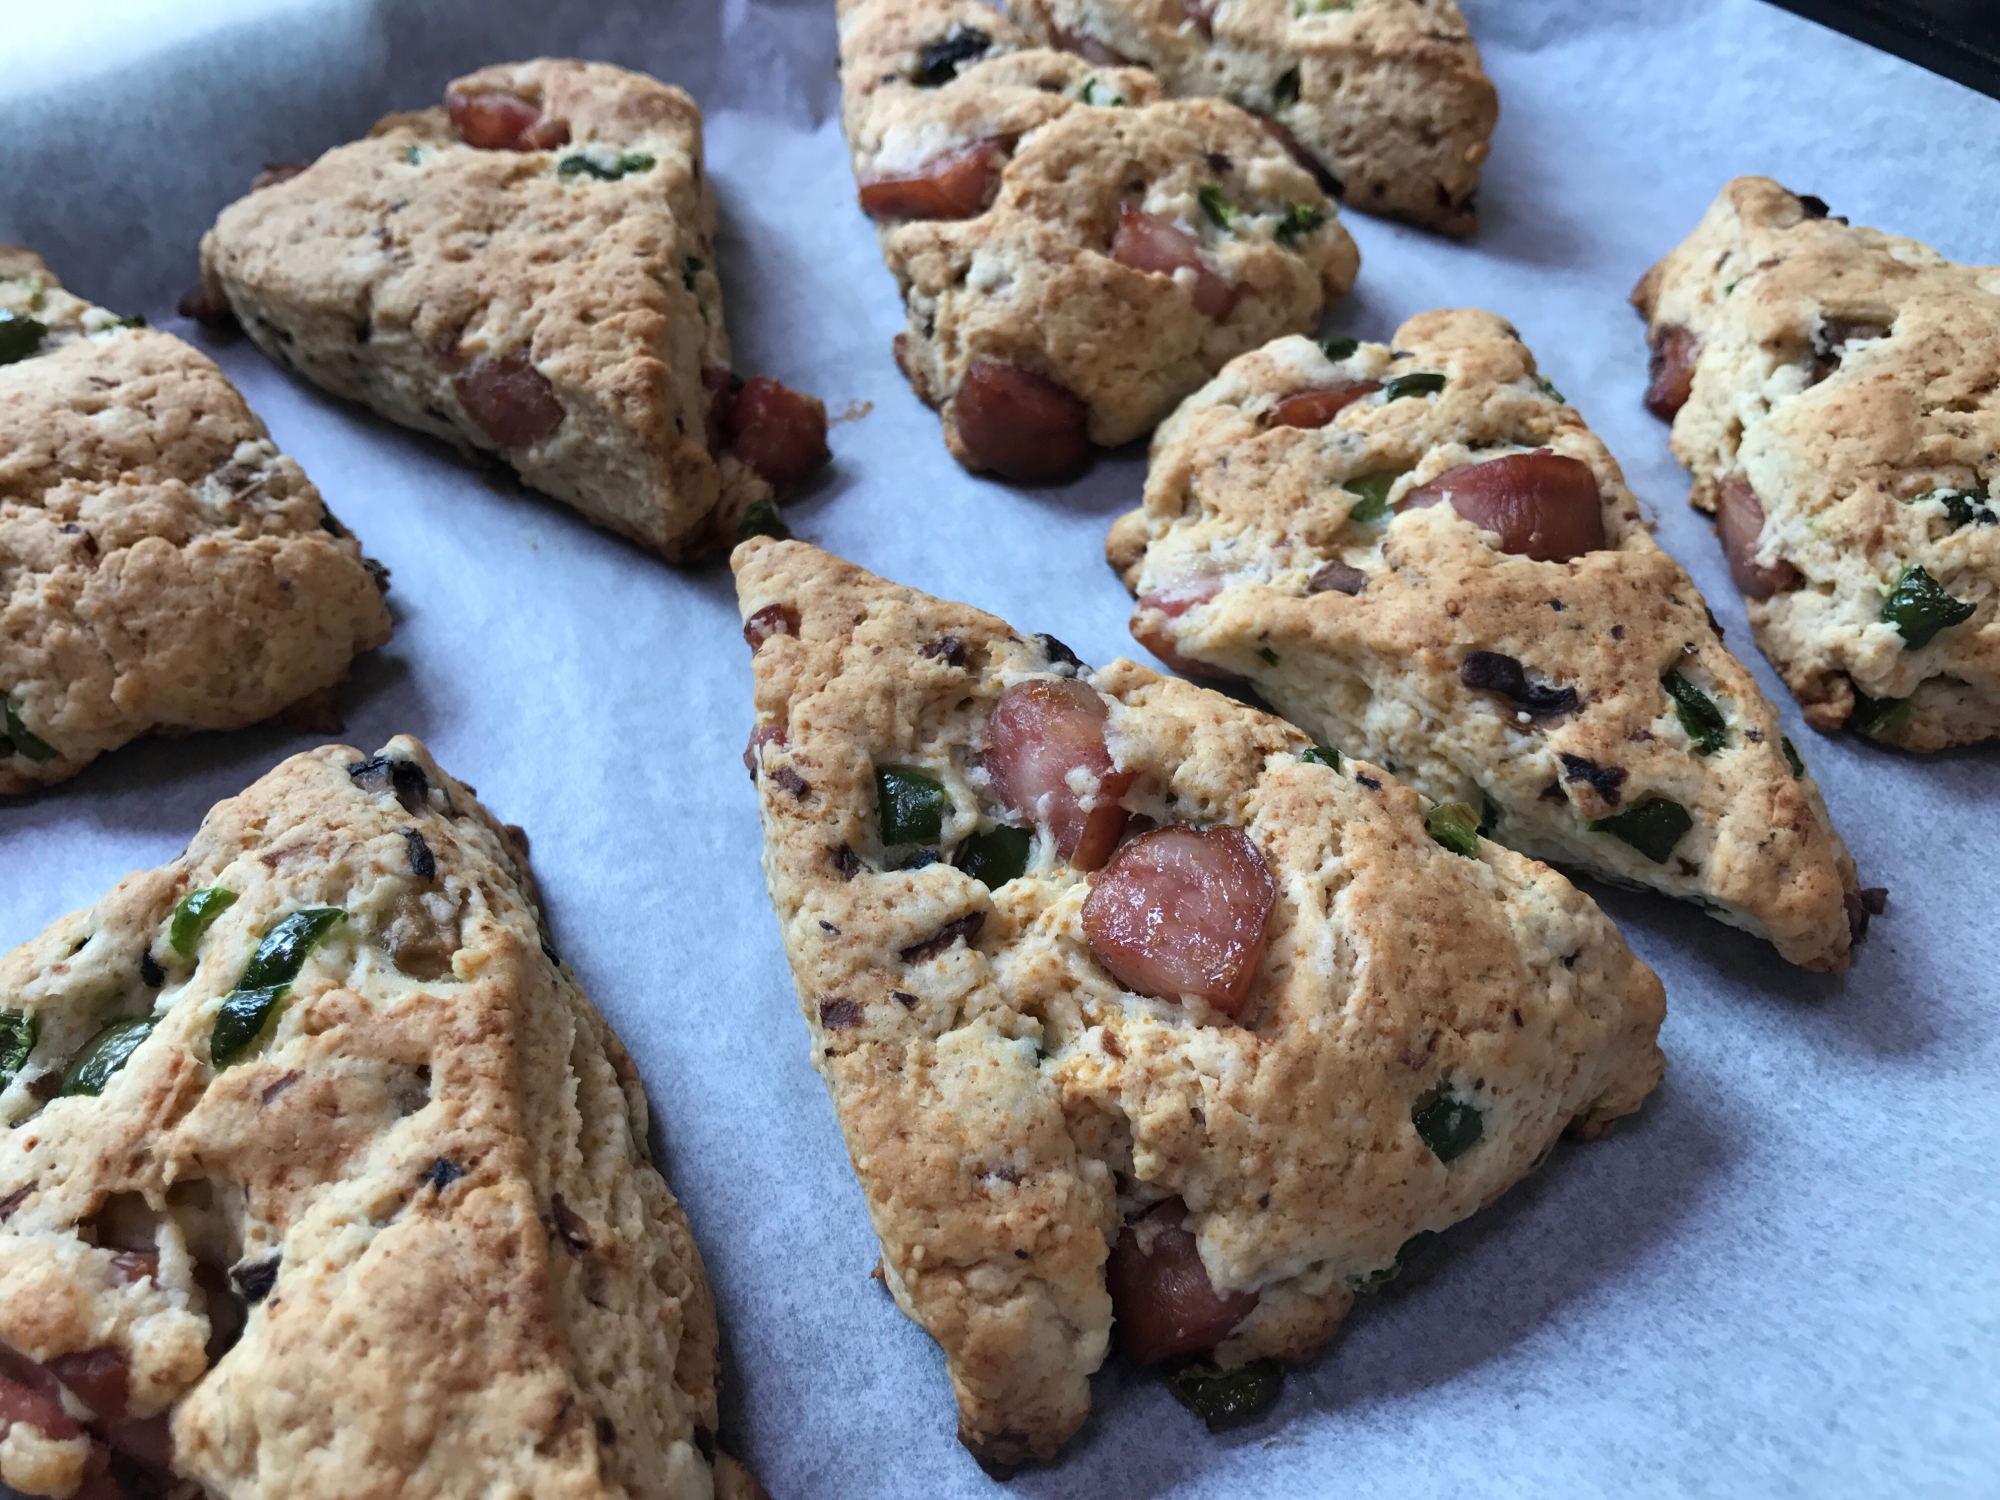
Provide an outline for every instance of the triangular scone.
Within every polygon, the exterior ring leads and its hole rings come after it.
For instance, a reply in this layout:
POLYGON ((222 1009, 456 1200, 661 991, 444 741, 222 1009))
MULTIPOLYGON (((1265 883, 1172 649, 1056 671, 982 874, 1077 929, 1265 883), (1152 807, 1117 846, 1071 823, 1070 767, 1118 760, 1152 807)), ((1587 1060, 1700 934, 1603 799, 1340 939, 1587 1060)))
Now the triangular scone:
POLYGON ((942 411, 946 443, 963 464, 1027 482, 1063 476, 1085 461, 1092 445, 1115 446, 1141 436, 1232 356, 1285 332, 1308 332, 1354 282, 1359 255, 1323 189, 1250 114, 1223 100, 1161 100, 1158 80, 1142 69, 1103 68, 1033 42, 981 0, 841 0, 843 118, 863 210, 879 222, 884 256, 904 296, 909 325, 896 339, 896 358, 920 397, 942 411))
POLYGON ((1109 557, 1138 596, 1133 634, 1173 664, 1200 675, 1247 678, 1275 708, 1316 737, 1385 765, 1437 802, 1461 804, 1490 836, 1525 853, 1697 902, 1719 919, 1769 939, 1789 961, 1839 971, 1865 915, 1852 861, 1756 681, 1730 653, 1687 573, 1654 542, 1611 454, 1545 380, 1511 327, 1487 312, 1421 314, 1398 329, 1392 346, 1284 340, 1237 361, 1163 425, 1154 443, 1143 507, 1113 526, 1109 557))
POLYGON ((1712 514, 1757 638, 1816 728, 1829 732, 1844 724, 1898 749, 1929 751, 2000 737, 2000 363, 2000 268, 1955 264, 1921 243, 1829 217, 1824 203, 1753 176, 1729 183, 1693 234, 1643 277, 1632 298, 1648 321, 1654 360, 1648 407, 1673 422, 1672 452, 1693 474, 1692 504, 1712 514))
POLYGON ((1476 228, 1474 193, 1498 114, 1498 101, 1458 4, 1449 0, 1093 0, 1030 0, 1009 12, 1037 36, 1097 61, 1135 64, 1153 70, 1173 97, 1224 97, 1258 112, 1295 145, 1295 155, 1329 175, 1345 206, 1464 236, 1476 228))
POLYGON ((757 1493, 744 1471, 715 1452, 717 1338, 712 1302, 685 1216, 648 1157, 646 1104, 631 1060, 549 945, 520 829, 501 826, 412 739, 398 738, 372 757, 338 745, 295 757, 211 813, 181 859, 131 876, 0 963, 0 1197, 0 1427, 0 1476, 31 1495, 155 1495, 164 1471, 228 1497, 438 1496, 688 1497, 757 1493))
POLYGON ((32 251, 0 245, 0 695, 0 796, 64 780, 103 753, 151 732, 238 729, 335 688, 358 653, 384 645, 393 629, 382 596, 388 576, 331 515, 297 463, 284 456, 213 361, 180 340, 72 296, 32 251))
POLYGON ((678 560, 733 542, 747 512, 825 461, 825 412, 820 403, 764 378, 734 389, 714 254, 715 202, 702 162, 701 114, 683 91, 608 65, 546 59, 488 68, 451 84, 446 107, 384 118, 365 140, 334 149, 303 170, 267 172, 268 183, 224 210, 201 244, 207 312, 232 312, 267 355, 318 384, 404 425, 501 457, 531 486, 571 505, 591 521, 678 560))
POLYGON ((1291 725, 1213 692, 1120 660, 1093 674, 1050 636, 1019 636, 994 616, 888 583, 802 543, 754 540, 733 558, 757 687, 751 760, 758 777, 768 883, 822 1073, 880 1236, 888 1289, 945 1350, 967 1448, 995 1465, 1049 1457, 1083 1420, 1116 1310, 1123 1347, 1142 1362, 1210 1350, 1222 1368, 1311 1355, 1409 1239, 1469 1215, 1534 1166, 1568 1124, 1591 1134, 1637 1107, 1661 1074, 1662 987, 1592 903, 1549 867, 1467 837, 1455 853, 1429 834, 1417 794, 1364 762, 1338 769, 1291 725))

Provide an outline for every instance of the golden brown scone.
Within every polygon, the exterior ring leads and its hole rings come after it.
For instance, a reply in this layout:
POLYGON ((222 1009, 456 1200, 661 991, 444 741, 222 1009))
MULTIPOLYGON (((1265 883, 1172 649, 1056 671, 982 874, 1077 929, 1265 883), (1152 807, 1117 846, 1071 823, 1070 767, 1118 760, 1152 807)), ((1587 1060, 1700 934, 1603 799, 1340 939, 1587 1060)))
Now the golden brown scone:
POLYGON ((1527 854, 1696 902, 1719 919, 1771 940, 1786 958, 1814 969, 1843 970, 1865 916, 1852 859, 1751 674, 1730 654, 1687 573, 1655 544, 1610 452, 1544 379, 1512 327, 1487 312, 1445 310, 1407 321, 1389 346, 1285 339, 1236 361, 1159 429, 1142 507, 1113 526, 1109 556, 1138 599, 1133 633, 1193 674, 1248 679, 1275 708, 1321 741, 1384 764, 1436 802, 1461 805, 1485 833, 1527 854), (1498 460, 1491 473, 1525 493, 1548 481, 1576 483, 1586 537, 1569 547, 1523 545, 1444 504, 1397 509, 1498 460))
POLYGON ((385 644, 393 628, 382 598, 388 576, 330 514, 298 464, 283 454, 214 363, 182 341, 77 298, 28 249, 0 246, 0 695, 0 796, 66 780, 103 753, 149 733, 241 728, 336 688, 356 654, 385 644))
POLYGON ((754 409, 733 410, 729 351, 713 246, 716 205, 702 163, 701 114, 683 91, 608 65, 544 59, 487 68, 450 84, 451 107, 385 117, 365 140, 331 150, 310 166, 259 187, 224 211, 201 244, 205 286, 269 356, 330 391, 463 448, 499 454, 528 485, 570 504, 591 521, 679 561, 732 543, 748 512, 824 461, 825 414, 819 402, 763 380, 754 409), (780 454, 775 426, 797 451, 780 454))
POLYGON ((1765 178, 1745 177, 1728 184, 1692 235, 1643 277, 1633 295, 1654 349, 1649 408, 1673 421, 1672 451, 1693 474, 1692 504, 1713 514, 1758 642, 1799 699, 1810 724, 1829 732, 1845 724, 1887 745, 1924 752, 2000 736, 2000 515, 1992 492, 2000 481, 2000 269, 1954 264, 1921 243, 1850 224, 1765 178))
POLYGON ((36 1496, 160 1494, 169 1469, 181 1494, 269 1497, 447 1496, 676 1497, 757 1493, 714 1449, 717 1338, 712 1302, 685 1216, 648 1156, 646 1103, 632 1061, 548 944, 521 830, 500 825, 412 739, 398 737, 373 757, 336 745, 295 757, 213 811, 178 861, 131 877, 0 961, 0 1205, 0 1476, 36 1496))
POLYGON ((1231 356, 1281 333, 1308 330, 1353 284, 1359 256, 1323 189, 1247 112, 1221 100, 1161 100, 1158 80, 1141 69, 1103 67, 1041 47, 980 0, 843 0, 839 10, 844 122, 864 211, 878 220, 885 258, 905 298, 909 327, 896 341, 897 361, 921 398, 941 410, 948 447, 966 466, 1029 481, 1056 477, 1081 463, 1090 445, 1115 446, 1142 435, 1231 356))
POLYGON ((993 616, 891 584, 803 543, 752 540, 733 560, 754 663, 758 728, 751 739, 765 834, 765 871, 813 1045, 882 1244, 882 1273, 899 1306, 938 1340, 947 1357, 966 1447, 996 1466, 1049 1458, 1083 1421, 1117 1308, 1124 1347, 1141 1360, 1208 1350, 1223 1370, 1312 1355, 1411 1237, 1469 1215, 1530 1169, 1568 1124, 1595 1134, 1637 1106, 1661 1075, 1662 988, 1597 908, 1554 871, 1488 842, 1456 854, 1429 836, 1417 794, 1371 765, 1315 763, 1308 738, 1277 718, 1122 660, 1092 673, 1049 636, 1020 636, 993 616), (1237 859, 1236 878, 1145 909, 1161 953, 1230 953, 1232 990, 1129 988, 1108 969, 1094 902, 1146 890, 1142 856, 1183 845, 1237 859), (1207 1328, 1162 1339, 1162 1303, 1133 1266, 1160 1264, 1182 1203, 1188 1217, 1179 1241, 1207 1328), (1080 712, 1102 760, 1065 758, 1080 712), (1238 928, 1205 926, 1187 913, 1225 911, 1238 928), (1043 788, 1024 811, 1023 766, 1043 788))
POLYGON ((1169 96, 1229 98, 1277 125, 1306 164, 1330 175, 1331 191, 1348 206, 1464 237, 1477 227, 1473 196, 1498 115, 1498 100, 1456 0, 1024 0, 1016 19, 1040 40, 1103 61, 1143 66, 1156 73, 1169 96))

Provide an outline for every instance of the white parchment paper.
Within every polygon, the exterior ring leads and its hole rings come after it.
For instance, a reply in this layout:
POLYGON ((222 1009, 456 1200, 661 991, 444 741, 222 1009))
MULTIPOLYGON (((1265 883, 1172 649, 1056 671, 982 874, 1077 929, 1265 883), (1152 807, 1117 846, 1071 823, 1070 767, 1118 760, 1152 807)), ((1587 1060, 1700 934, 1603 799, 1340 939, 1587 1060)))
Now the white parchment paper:
MULTIPOLYGON (((1418 310, 1476 303, 1508 316, 1603 438, 1786 717, 1870 883, 1891 888, 1891 908, 1844 979, 1801 974, 1757 942, 1665 900, 1594 890, 1668 986, 1667 1082, 1610 1142, 1562 1149, 1539 1175, 1432 1247, 1413 1275, 1369 1302, 1255 1427, 1214 1439, 1151 1381, 1113 1364, 1095 1380, 1095 1412, 1061 1464, 1012 1481, 1019 1496, 1897 1495, 2000 1494, 2000 939, 2000 756, 1989 748, 1920 760, 1809 732, 1750 639, 1717 549, 1640 398, 1645 348, 1626 292, 1734 174, 1760 171, 1962 260, 2000 261, 2000 104, 1753 0, 1466 0, 1504 108, 1470 246, 1349 214, 1364 256, 1359 284, 1328 330, 1380 338, 1418 310)), ((395 641, 356 670, 345 739, 364 748, 412 731, 504 817, 527 825, 560 947, 637 1056, 723 1312, 726 1436, 781 1500, 996 1494, 958 1445, 941 1356, 867 1275, 878 1252, 818 1081, 761 881, 754 797, 738 758, 751 719, 748 666, 725 569, 678 573, 439 448, 321 396, 236 344, 198 335, 371 551, 394 569, 395 641)), ((791 514, 795 530, 893 579, 986 607, 1100 662, 1129 651, 1126 597, 1100 555, 1108 521, 1137 500, 1144 456, 1128 451, 1069 487, 1025 493, 962 473, 888 357, 901 310, 853 191, 835 117, 834 27, 828 2, 232 0, 211 9, 154 0, 5 1, 0 57, 0 238, 36 246, 78 291, 173 329, 200 232, 264 160, 312 156, 477 64, 546 52, 607 59, 683 84, 705 105, 725 228, 720 253, 738 365, 816 391, 836 414, 833 469, 791 514)), ((314 740, 262 729, 127 747, 51 793, 0 803, 0 944, 24 940, 131 869, 173 858, 209 806, 314 740)))

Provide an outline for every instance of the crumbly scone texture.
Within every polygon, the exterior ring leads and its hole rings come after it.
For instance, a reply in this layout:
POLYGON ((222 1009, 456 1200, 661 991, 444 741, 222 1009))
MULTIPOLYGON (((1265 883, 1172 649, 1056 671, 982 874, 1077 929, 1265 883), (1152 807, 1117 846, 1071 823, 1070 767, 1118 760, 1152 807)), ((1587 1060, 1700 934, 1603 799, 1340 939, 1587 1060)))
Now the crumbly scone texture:
POLYGON ((1919 242, 1848 224, 1765 178, 1745 177, 1728 183, 1693 234, 1643 277, 1632 297, 1656 338, 1682 327, 1700 339, 1690 396, 1673 421, 1672 452, 1693 473, 1692 504, 1713 513, 1721 487, 1734 477, 1748 481, 1764 509, 1758 564, 1789 563, 1802 576, 1799 587, 1745 603, 1758 641, 1818 729, 1830 731, 1850 721, 1883 743, 1926 752, 2000 736, 2000 530, 1990 502, 1969 506, 1973 520, 1957 518, 1937 496, 1946 490, 1992 499, 2000 484, 2000 268, 1955 264, 1919 242), (1977 611, 1915 650, 1883 615, 1884 599, 1913 565, 1977 611))
POLYGON ((1210 7, 1178 0, 1026 0, 1016 16, 1039 39, 1106 49, 1156 73, 1170 96, 1226 98, 1278 122, 1344 186, 1344 205, 1463 237, 1476 229, 1475 189, 1498 116, 1498 99, 1456 0, 1228 0, 1210 7), (1206 27, 1192 12, 1209 11, 1206 27))
MULTIPOLYGON (((294 757, 211 813, 181 859, 127 879, 0 961, 0 1007, 36 1020, 34 1051, 1 1092, 0 1343, 46 1366, 84 1350, 114 1351, 129 1369, 129 1418, 168 1421, 176 1474, 217 1496, 711 1497, 718 1347, 713 1306, 687 1220, 648 1155, 646 1103, 632 1061, 548 943, 520 829, 503 827, 413 739, 398 737, 373 758, 337 745, 294 757), (218 1012, 262 940, 288 913, 327 906, 342 910, 245 1056, 220 1070, 210 1060, 218 1012), (97 1095, 51 1096, 65 1066, 107 1022, 150 1015, 153 1029, 97 1095), (186 958, 168 940, 177 902, 217 885, 236 895, 186 958), (238 1340, 223 1353, 227 1275, 239 1291, 263 1283, 238 1340), (119 1250, 158 1257, 149 1274, 120 1273, 119 1250)), ((90 1436, 50 1445, 18 1422, 0 1448, 0 1475, 28 1494, 71 1494, 106 1423, 99 1412, 90 1436)))
POLYGON ((891 584, 800 542, 749 541, 734 554, 742 613, 788 604, 799 626, 766 639, 754 656, 759 758, 765 872, 811 1035, 812 1059, 827 1085, 883 1247, 882 1272, 899 1305, 944 1347, 967 1447, 997 1464, 1049 1457, 1083 1420, 1112 1319, 1104 1282, 1108 1239, 1151 1203, 1183 1196, 1213 1285, 1261 1293, 1257 1307, 1216 1352, 1221 1363, 1308 1356, 1330 1338, 1359 1284, 1419 1230, 1443 1228, 1486 1203, 1532 1167, 1569 1123, 1594 1128, 1636 1108, 1661 1075, 1662 988, 1598 909, 1555 871, 1488 842, 1474 859, 1450 853, 1427 835, 1416 793, 1358 761, 1344 773, 1299 759, 1308 739, 1277 718, 1122 660, 1083 677, 1107 702, 1113 759, 1138 777, 1123 805, 1160 822, 1239 825, 1269 862, 1279 892, 1245 1025, 1123 990, 1090 955, 1079 916, 1091 883, 1037 834, 1025 874, 992 890, 949 863, 953 845, 993 824, 982 760, 986 717, 1005 685, 1077 672, 1047 637, 1022 637, 991 615, 891 584), (942 863, 895 869, 881 839, 873 772, 886 764, 920 769, 948 788, 942 863), (1487 1133, 1473 1150, 1442 1166, 1413 1131, 1412 1101, 1443 1085, 1478 1104, 1487 1133))
POLYGON ((1269 703, 1320 740, 1386 765, 1431 799, 1469 805, 1496 839, 1527 854, 1696 902, 1720 919, 1771 940, 1789 960, 1817 969, 1844 969, 1851 944, 1843 897, 1858 890, 1855 869, 1811 777, 1793 775, 1776 711, 1725 645, 1690 577, 1653 539, 1612 455, 1544 380, 1513 328, 1491 313, 1462 310, 1425 313, 1403 324, 1390 346, 1363 344, 1338 362, 1305 338, 1284 339, 1235 362, 1162 426, 1154 442, 1143 506, 1113 526, 1109 557, 1141 601, 1133 628, 1169 635, 1179 655, 1249 679, 1269 703), (1602 498, 1607 547, 1559 564, 1501 552, 1447 503, 1357 521, 1354 480, 1395 476, 1388 503, 1453 468, 1543 447, 1589 465, 1602 498), (1286 395, 1351 379, 1385 382, 1416 371, 1445 376, 1439 393, 1391 400, 1387 389, 1356 402, 1317 430, 1272 425, 1273 410, 1286 395), (1459 673, 1471 650, 1513 656, 1535 682, 1576 691, 1574 711, 1540 718, 1501 694, 1466 686, 1459 673), (1660 795, 1680 803, 1694 819, 1663 864, 1592 823, 1660 795), (1701 755, 1662 679, 1673 670, 1722 710, 1727 742, 1701 755), (1220 583, 1212 598, 1169 620, 1143 599, 1199 578, 1220 583), (1323 565, 1340 564, 1366 578, 1353 593, 1310 586, 1323 565))
POLYGON ((886 221, 879 226, 884 255, 905 299, 909 327, 897 338, 897 361, 921 398, 942 409, 947 444, 964 460, 950 399, 975 356, 1006 360, 1053 380, 1086 403, 1090 440, 1111 447, 1141 436, 1231 357, 1282 333, 1307 331, 1354 284, 1359 254, 1318 184, 1244 111, 1222 100, 1162 100, 1158 80, 1142 69, 1106 68, 1042 47, 980 0, 845 0, 839 12, 844 124, 858 182, 898 178, 954 150, 992 140, 1008 152, 991 206, 968 220, 886 221), (1171 221, 1198 241, 1206 263, 1238 290, 1237 302, 1219 322, 1196 310, 1191 280, 1132 269, 1108 254, 1125 202, 1171 221), (988 39, 985 50, 939 86, 920 81, 924 48, 970 31, 988 39), (1294 208, 1320 217, 1313 228, 1296 234, 1285 227, 1294 208), (1225 228, 1201 202, 1204 189, 1231 215, 1225 228))
POLYGON ((131 323, 68 292, 32 251, 0 245, 0 312, 46 327, 36 352, 0 366, 0 686, 24 735, 17 742, 0 723, 0 796, 65 780, 105 752, 152 732, 234 729, 256 722, 343 681, 356 654, 386 644, 392 628, 376 569, 211 360, 178 338, 131 323))
POLYGON ((736 457, 712 455, 703 370, 727 370, 730 362, 713 247, 716 206, 702 163, 701 114, 685 92, 611 65, 541 59, 489 68, 452 82, 451 91, 510 94, 569 124, 569 144, 551 151, 483 150, 461 141, 442 108, 385 117, 364 140, 330 150, 298 177, 255 191, 225 209, 202 242, 203 276, 268 356, 340 396, 467 449, 499 454, 529 486, 570 504, 591 521, 676 560, 714 551, 770 487, 736 457), (526 361, 563 409, 559 427, 529 445, 503 448, 465 408, 456 381, 497 360, 526 361))

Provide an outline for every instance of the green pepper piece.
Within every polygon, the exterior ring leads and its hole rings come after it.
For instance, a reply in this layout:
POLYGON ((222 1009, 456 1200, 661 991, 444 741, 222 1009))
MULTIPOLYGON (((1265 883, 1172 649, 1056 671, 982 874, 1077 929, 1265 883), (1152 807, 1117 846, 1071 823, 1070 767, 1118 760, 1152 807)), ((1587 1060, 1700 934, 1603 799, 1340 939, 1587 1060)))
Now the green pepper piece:
POLYGON ((47 326, 34 318, 26 317, 8 310, 0 310, 0 365, 16 362, 36 353, 48 331, 47 326))
POLYGON ((1326 216, 1323 211, 1305 204, 1291 204, 1284 211, 1275 230, 1276 243, 1288 246, 1317 230, 1325 221, 1326 216))
POLYGON ((1411 1118, 1418 1135, 1440 1162, 1446 1165, 1472 1147, 1483 1135, 1483 1117, 1478 1108, 1469 1102, 1460 1100, 1442 1086, 1420 1096, 1413 1105, 1411 1118))
POLYGON ((1032 837, 1027 830, 1006 825, 1000 825, 986 831, 974 833, 961 845, 956 861, 957 867, 994 890, 1025 873, 1032 837))
POLYGON ((1080 101, 1093 107, 1125 107, 1128 102, 1124 95, 1094 75, 1086 78, 1079 91, 1080 101))
POLYGON ((34 1012, 0 1011, 0 1092, 5 1092, 30 1057, 38 1035, 38 1017, 34 1012))
POLYGON ((1277 653, 1268 647, 1259 647, 1256 654, 1267 666, 1277 667, 1280 663, 1280 659, 1277 653))
POLYGON ((1419 1230, 1405 1241, 1398 1249, 1394 1259, 1388 1266, 1380 1268, 1350 1282, 1351 1289, 1358 1293, 1373 1293, 1381 1290, 1396 1279, 1407 1267, 1409 1263, 1436 1235, 1435 1231, 1419 1230))
POLYGON ((608 164, 600 162, 586 154, 578 153, 565 158, 558 166, 558 176, 565 178, 586 174, 603 181, 615 181, 630 173, 646 171, 656 165, 655 157, 642 153, 626 153, 608 164))
POLYGON ((1353 338, 1335 338, 1321 341, 1320 346, 1325 357, 1332 362, 1341 362, 1352 356, 1358 350, 1359 341, 1353 338))
POLYGON ((1218 227, 1227 230, 1231 227, 1238 210, 1227 201, 1220 186, 1212 182, 1201 186, 1198 191, 1198 201, 1206 217, 1218 227))
POLYGON ((1922 649, 1941 631, 1969 619, 1977 609, 1975 603, 1952 597, 1921 565, 1912 565, 1906 568, 1882 606, 1881 619, 1895 625, 1910 649, 1922 649))
POLYGON ((1477 859, 1479 846, 1478 831, 1479 818, 1468 805, 1453 802, 1436 805, 1425 814, 1426 830, 1436 842, 1454 853, 1470 859, 1477 859))
POLYGON ((1307 750, 1299 753, 1299 759, 1303 762, 1325 766, 1337 772, 1343 770, 1343 759, 1340 751, 1335 748, 1316 744, 1307 750))
POLYGON ((1343 481, 1342 487, 1360 498, 1350 510, 1348 520, 1359 523, 1372 523, 1388 515, 1390 509, 1388 494, 1400 476, 1388 473, 1359 476, 1343 481))
POLYGON ((13 751, 34 762, 45 763, 58 758, 59 752, 26 728, 11 697, 5 697, 0 703, 4 703, 4 720, 7 740, 11 742, 13 751))
POLYGON ((1891 698, 1873 699, 1856 690, 1854 696, 1856 705, 1848 721, 1848 726, 1867 737, 1880 740, 1891 739, 1906 726, 1914 711, 1912 700, 1891 698))
POLYGON ((1910 503, 1915 504, 1928 500, 1936 500, 1945 508, 1951 528, 1955 530, 1977 521, 1983 524, 1994 524, 1997 519, 1991 507, 1991 498, 1980 491, 1956 488, 1940 488, 1912 498, 1910 503))
POLYGON ((1781 747, 1794 779, 1802 779, 1806 773, 1806 767, 1793 742, 1786 736, 1781 736, 1781 747))
POLYGON ((1726 721, 1721 710, 1709 696, 1689 681, 1676 669, 1671 669, 1662 677, 1662 685, 1673 700, 1677 714, 1698 755, 1708 755, 1723 747, 1727 739, 1726 721))
POLYGON ((931 776, 913 769, 893 766, 876 768, 878 810, 882 841, 885 846, 937 843, 940 839, 947 800, 944 786, 931 776))
POLYGON ((1637 850, 1654 863, 1664 864, 1678 841, 1693 827, 1693 819, 1685 807, 1669 798, 1654 796, 1639 804, 1606 818, 1589 821, 1588 830, 1609 833, 1637 850))
POLYGON ((1167 1388, 1181 1404, 1200 1418, 1210 1432, 1221 1432, 1254 1420, 1275 1404, 1282 1390, 1282 1375, 1274 1359, 1255 1360, 1226 1372, 1207 1360, 1197 1359, 1167 1374, 1167 1388))
POLYGON ((738 530, 739 539, 762 535, 781 540, 791 539, 791 534, 775 503, 768 499, 760 499, 748 507, 739 523, 738 530))
POLYGON ((274 926, 261 942, 236 987, 239 992, 286 986, 295 980, 310 952, 332 928, 345 918, 345 912, 338 908, 309 908, 290 913, 274 926))
POLYGON ((216 1018, 211 1038, 211 1061, 218 1070, 226 1068, 241 1057, 254 1042, 290 988, 287 983, 253 989, 237 989, 226 996, 216 1018))
POLYGON ((192 959, 203 934, 212 923, 238 899, 237 894, 223 887, 218 886, 197 890, 184 897, 174 910, 169 926, 169 946, 184 959, 192 959))
POLYGON ((1560 391, 1550 380, 1543 376, 1537 375, 1536 380, 1538 387, 1545 395, 1559 403, 1566 404, 1566 399, 1560 391))
POLYGON ((59 1096, 99 1096, 110 1077, 122 1067, 155 1026, 156 1018, 147 1016, 116 1021, 99 1031, 74 1058, 61 1079, 59 1096))
POLYGON ((1283 73, 1273 86, 1272 97, 1274 112, 1287 109, 1298 102, 1300 95, 1300 76, 1299 69, 1295 67, 1283 73))
POLYGON ((405 148, 402 159, 408 164, 414 165, 419 164, 422 159, 422 151, 420 145, 412 144, 405 148))
POLYGON ((1388 382, 1385 388, 1385 400, 1391 401, 1414 396, 1426 396, 1436 394, 1446 386, 1447 378, 1443 374, 1428 372, 1419 372, 1397 377, 1388 382))

